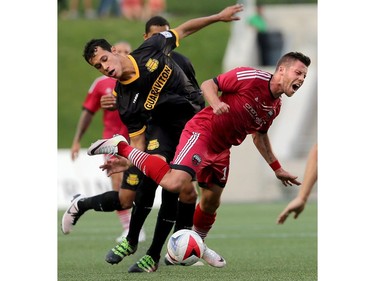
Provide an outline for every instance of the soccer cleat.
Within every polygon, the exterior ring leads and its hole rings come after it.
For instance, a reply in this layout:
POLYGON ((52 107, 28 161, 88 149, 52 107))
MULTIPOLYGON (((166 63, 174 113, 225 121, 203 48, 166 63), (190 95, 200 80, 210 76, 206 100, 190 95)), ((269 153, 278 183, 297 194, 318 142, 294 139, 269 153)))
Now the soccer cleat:
MULTIPOLYGON (((164 261, 167 266, 172 265, 179 265, 175 263, 174 262, 167 253, 165 256, 164 261)), ((192 266, 203 266, 204 264, 203 262, 199 261, 197 261, 197 262, 191 265, 192 266)))
POLYGON ((73 227, 77 222, 80 217, 80 216, 84 214, 84 211, 80 211, 77 202, 84 197, 80 194, 76 194, 71 201, 71 205, 69 207, 65 212, 62 218, 62 222, 61 227, 63 233, 65 234, 69 234, 72 230, 73 227))
POLYGON ((131 255, 135 253, 137 249, 137 245, 133 246, 131 246, 126 238, 125 237, 122 241, 108 252, 105 259, 108 263, 113 264, 117 264, 122 261, 123 258, 127 256, 131 255))
POLYGON ((214 251, 208 248, 206 244, 205 247, 205 249, 202 258, 203 259, 210 265, 214 267, 221 268, 225 266, 226 264, 226 263, 225 259, 214 251))
POLYGON ((120 135, 115 135, 115 136, 109 139, 100 139, 90 145, 87 152, 90 156, 94 155, 105 154, 113 155, 117 154, 118 150, 117 144, 122 141, 128 143, 124 136, 120 135))
MULTIPOLYGON (((142 227, 139 235, 138 242, 142 242, 146 241, 146 234, 144 228, 142 227)), ((121 241, 126 238, 128 233, 128 229, 126 230, 124 230, 122 234, 120 234, 122 235, 116 238, 116 242, 121 243, 119 242, 123 242, 121 241)))
POLYGON ((152 257, 148 255, 145 255, 138 261, 128 269, 128 272, 131 273, 151 272, 155 272, 158 268, 158 263, 154 261, 152 257))

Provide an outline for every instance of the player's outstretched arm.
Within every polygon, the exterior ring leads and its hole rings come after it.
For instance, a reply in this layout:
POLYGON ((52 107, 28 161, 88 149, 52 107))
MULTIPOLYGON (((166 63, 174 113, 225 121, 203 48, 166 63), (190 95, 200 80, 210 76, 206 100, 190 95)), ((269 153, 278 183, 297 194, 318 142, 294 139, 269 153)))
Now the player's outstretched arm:
POLYGON ((297 176, 295 176, 284 170, 281 166, 273 152, 271 144, 267 133, 261 133, 257 132, 252 135, 254 144, 262 156, 265 160, 271 167, 274 171, 277 178, 282 182, 284 186, 291 185, 295 184, 296 186, 302 184, 297 180, 297 176))
POLYGON ((178 33, 179 39, 184 38, 201 29, 209 25, 220 21, 225 22, 229 22, 241 19, 239 17, 234 15, 237 13, 243 11, 243 4, 237 4, 232 6, 227 7, 217 14, 205 17, 197 18, 190 20, 173 29, 178 33))
POLYGON ((299 215, 304 209, 306 203, 313 187, 317 180, 317 144, 315 144, 310 151, 307 162, 304 175, 304 179, 301 187, 298 194, 286 207, 279 215, 277 221, 278 224, 283 224, 285 220, 286 220, 290 213, 294 213, 294 218, 297 219, 299 215))

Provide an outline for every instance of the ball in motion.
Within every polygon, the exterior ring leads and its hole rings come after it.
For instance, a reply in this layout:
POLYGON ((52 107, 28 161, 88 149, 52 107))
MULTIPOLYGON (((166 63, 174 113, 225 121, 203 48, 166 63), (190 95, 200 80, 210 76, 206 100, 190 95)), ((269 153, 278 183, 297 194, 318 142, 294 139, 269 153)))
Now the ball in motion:
POLYGON ((201 237, 194 231, 186 229, 183 229, 176 232, 169 238, 167 246, 167 252, 169 256, 173 261, 176 264, 185 266, 189 266, 195 263, 203 256, 204 248, 205 248, 204 243, 201 237))

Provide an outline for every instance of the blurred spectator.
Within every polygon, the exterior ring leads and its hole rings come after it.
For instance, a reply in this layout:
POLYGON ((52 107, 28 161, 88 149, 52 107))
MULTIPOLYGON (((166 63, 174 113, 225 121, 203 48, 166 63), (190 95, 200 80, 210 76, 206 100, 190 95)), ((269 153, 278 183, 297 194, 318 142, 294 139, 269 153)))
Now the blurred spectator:
POLYGON ((58 14, 59 16, 63 16, 66 12, 68 9, 68 5, 67 0, 58 0, 58 14))
POLYGON ((143 20, 144 18, 144 0, 119 0, 122 2, 120 3, 121 11, 122 15, 127 19, 132 21, 135 20, 143 20))
POLYGON ((257 3, 256 8, 256 13, 253 15, 248 17, 246 21, 251 26, 256 29, 257 35, 257 39, 259 54, 261 65, 271 66, 275 66, 282 53, 283 45, 283 37, 281 31, 269 31, 268 25, 263 12, 263 6, 257 3))
MULTIPOLYGON (((84 17, 87 19, 93 19, 97 17, 96 11, 93 9, 92 0, 82 0, 83 5, 84 17)), ((69 7, 69 9, 67 17, 69 19, 78 19, 80 16, 79 12, 80 0, 70 0, 69 7)))
POLYGON ((118 0, 101 0, 99 4, 98 11, 98 17, 103 18, 104 18, 112 16, 119 17, 121 16, 120 1, 118 0))
POLYGON ((263 10, 263 6, 258 4, 257 6, 256 4, 256 12, 255 14, 248 17, 247 20, 246 20, 249 25, 253 27, 258 31, 256 32, 266 32, 267 30, 267 23, 264 17, 263 10))
POLYGON ((144 15, 145 18, 150 18, 154 16, 160 15, 164 13, 166 9, 166 0, 146 0, 144 15))

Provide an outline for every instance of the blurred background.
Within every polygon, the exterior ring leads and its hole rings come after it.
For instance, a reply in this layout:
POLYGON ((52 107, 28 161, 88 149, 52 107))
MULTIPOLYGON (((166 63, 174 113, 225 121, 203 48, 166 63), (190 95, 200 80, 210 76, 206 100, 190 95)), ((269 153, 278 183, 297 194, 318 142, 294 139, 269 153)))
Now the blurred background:
MULTIPOLYGON (((317 1, 264 1, 244 0, 245 10, 240 14, 241 20, 233 23, 216 23, 183 40, 177 51, 189 57, 195 67, 198 83, 237 66, 254 66, 273 73, 278 58, 283 54, 290 51, 299 51, 309 56, 312 61, 305 83, 295 96, 289 99, 284 97, 282 110, 269 132, 273 148, 284 168, 302 179, 308 151, 317 139, 317 1)), ((167 18, 173 28, 191 18, 208 15, 218 12, 228 5, 235 4, 235 1, 214 0, 202 1, 198 0, 182 1, 177 0, 147 1, 142 11, 132 11, 120 0, 94 0, 90 1, 58 0, 58 172, 58 208, 65 208, 74 194, 81 193, 89 196, 110 190, 109 180, 98 168, 103 161, 103 157, 86 157, 86 148, 94 141, 101 137, 103 125, 100 111, 96 114, 92 123, 81 141, 82 148, 78 160, 72 163, 69 153, 78 120, 81 113, 82 104, 91 84, 101 74, 86 63, 82 56, 84 44, 92 38, 104 38, 112 43, 122 40, 128 41, 135 50, 143 40, 144 24, 151 15, 159 14, 167 18)), ((284 188, 275 177, 273 172, 260 156, 252 143, 251 138, 247 138, 243 144, 232 149, 231 168, 227 190, 223 194, 223 202, 258 201, 281 201, 293 198, 298 190, 294 187, 284 188)), ((311 200, 317 200, 317 188, 314 188, 311 200)))

